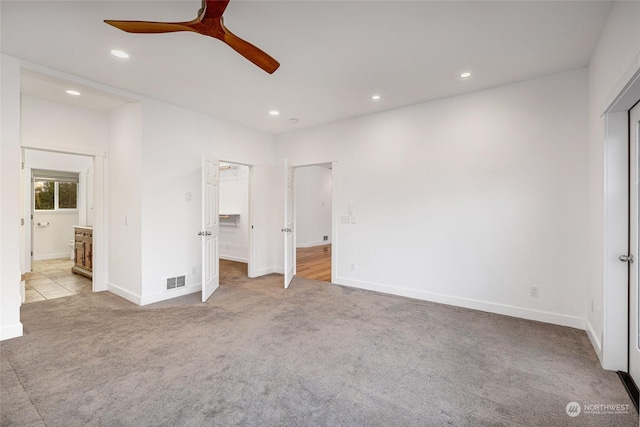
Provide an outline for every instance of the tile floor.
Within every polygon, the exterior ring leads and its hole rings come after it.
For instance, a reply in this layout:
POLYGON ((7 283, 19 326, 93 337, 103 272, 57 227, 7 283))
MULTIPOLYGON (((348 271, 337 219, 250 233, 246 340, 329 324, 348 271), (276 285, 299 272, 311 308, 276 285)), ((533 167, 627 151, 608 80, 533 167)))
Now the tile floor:
POLYGON ((87 292, 92 292, 92 282, 89 278, 71 273, 71 268, 74 264, 73 260, 66 258, 41 261, 34 261, 32 264, 32 272, 26 274, 25 280, 26 284, 25 289, 25 303, 40 301, 51 299, 64 297, 87 292))

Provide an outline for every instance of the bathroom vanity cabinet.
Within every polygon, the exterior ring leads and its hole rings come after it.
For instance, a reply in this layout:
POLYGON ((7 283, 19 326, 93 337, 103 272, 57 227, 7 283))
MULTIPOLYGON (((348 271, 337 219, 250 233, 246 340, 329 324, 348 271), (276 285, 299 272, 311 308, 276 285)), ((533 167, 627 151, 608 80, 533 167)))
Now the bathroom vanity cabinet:
POLYGON ((72 273, 81 275, 92 278, 92 248, 93 244, 92 239, 93 231, 92 227, 80 226, 74 226, 74 259, 75 263, 72 269, 72 273))

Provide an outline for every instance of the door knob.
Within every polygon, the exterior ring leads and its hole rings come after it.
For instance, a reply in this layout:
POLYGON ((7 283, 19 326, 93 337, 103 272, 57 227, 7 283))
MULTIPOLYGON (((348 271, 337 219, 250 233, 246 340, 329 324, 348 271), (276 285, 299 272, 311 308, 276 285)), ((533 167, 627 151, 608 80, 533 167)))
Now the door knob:
POLYGON ((618 259, 622 262, 634 263, 634 258, 633 254, 629 254, 631 255, 620 255, 618 259))
POLYGON ((198 236, 203 236, 203 232, 201 231, 199 231, 198 234, 198 236))

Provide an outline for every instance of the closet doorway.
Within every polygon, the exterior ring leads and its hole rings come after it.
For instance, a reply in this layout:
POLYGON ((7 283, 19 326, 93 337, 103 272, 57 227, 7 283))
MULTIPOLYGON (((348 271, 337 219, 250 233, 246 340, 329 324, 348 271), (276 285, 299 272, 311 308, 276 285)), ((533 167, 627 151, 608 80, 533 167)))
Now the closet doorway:
POLYGON ((219 164, 219 269, 221 286, 230 285, 244 281, 251 276, 252 241, 251 188, 252 166, 222 161, 219 164))

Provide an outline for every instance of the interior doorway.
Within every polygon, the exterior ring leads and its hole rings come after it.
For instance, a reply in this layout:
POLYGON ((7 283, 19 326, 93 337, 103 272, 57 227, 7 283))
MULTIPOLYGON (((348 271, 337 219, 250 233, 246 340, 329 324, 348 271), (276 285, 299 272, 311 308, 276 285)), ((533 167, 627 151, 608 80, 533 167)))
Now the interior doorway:
POLYGON ((639 315, 640 297, 639 287, 640 283, 640 269, 638 262, 640 235, 640 199, 640 101, 629 111, 629 220, 629 246, 628 253, 619 257, 620 261, 627 262, 629 266, 628 309, 628 371, 626 376, 622 376, 623 381, 637 409, 639 397, 638 386, 640 382, 640 319, 639 315))
POLYGON ((251 182, 253 174, 253 166, 225 161, 221 161, 219 171, 219 261, 220 285, 230 285, 237 281, 242 281, 251 276, 252 244, 252 223, 251 182))
POLYGON ((94 167, 95 161, 92 156, 33 149, 23 149, 23 168, 21 192, 24 223, 21 256, 21 264, 24 280, 22 288, 23 303, 28 303, 64 297, 93 291, 93 237, 94 167))
POLYGON ((295 274, 300 277, 327 282, 331 282, 332 274, 332 234, 333 214, 332 199, 333 195, 332 168, 332 163, 321 164, 295 167, 294 172, 295 185, 294 190, 294 225, 294 236, 296 255, 295 274))

